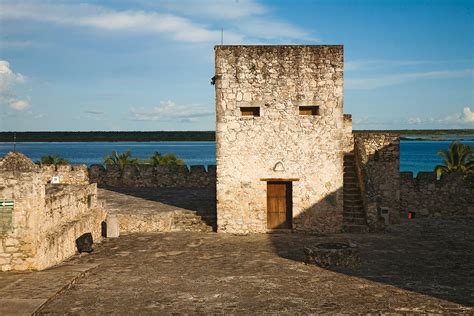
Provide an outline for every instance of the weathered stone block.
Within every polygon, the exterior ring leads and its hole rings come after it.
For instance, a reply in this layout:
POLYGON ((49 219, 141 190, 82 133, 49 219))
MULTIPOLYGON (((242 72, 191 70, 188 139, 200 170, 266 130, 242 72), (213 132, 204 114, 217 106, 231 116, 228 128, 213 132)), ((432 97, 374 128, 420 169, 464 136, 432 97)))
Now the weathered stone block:
POLYGON ((120 228, 117 216, 116 215, 108 214, 106 220, 106 228, 107 226, 106 233, 106 237, 109 238, 115 238, 119 237, 120 233, 120 228))

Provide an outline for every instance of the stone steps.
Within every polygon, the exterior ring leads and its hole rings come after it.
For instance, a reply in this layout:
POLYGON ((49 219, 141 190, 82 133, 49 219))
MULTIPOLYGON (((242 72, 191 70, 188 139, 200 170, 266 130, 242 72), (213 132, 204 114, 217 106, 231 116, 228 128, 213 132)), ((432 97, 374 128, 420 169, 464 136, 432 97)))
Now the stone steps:
POLYGON ((343 179, 346 184, 351 184, 357 186, 359 185, 357 178, 353 177, 355 178, 348 178, 344 177, 343 179))
POLYGON ((349 224, 344 224, 343 227, 343 232, 348 233, 367 233, 369 232, 369 228, 367 225, 349 224))
POLYGON ((361 233, 368 232, 368 227, 366 224, 365 214, 361 195, 360 188, 355 166, 355 159, 353 154, 346 154, 344 157, 344 171, 343 178, 344 182, 343 189, 344 196, 343 201, 343 231, 350 233, 361 233))
POLYGON ((353 218, 365 218, 363 211, 343 210, 343 215, 344 217, 353 218))
POLYGON ((363 204, 362 201, 358 200, 348 200, 344 201, 344 207, 349 208, 347 209, 359 208, 363 208, 363 204))
POLYGON ((359 188, 355 186, 351 187, 344 187, 343 190, 344 194, 353 194, 360 195, 359 188))
POLYGON ((360 201, 360 194, 358 192, 352 191, 354 192, 344 192, 344 195, 346 199, 346 201, 360 201))
POLYGON ((346 223, 350 223, 350 225, 366 225, 365 217, 359 218, 361 217, 353 217, 345 216, 345 221, 346 223))

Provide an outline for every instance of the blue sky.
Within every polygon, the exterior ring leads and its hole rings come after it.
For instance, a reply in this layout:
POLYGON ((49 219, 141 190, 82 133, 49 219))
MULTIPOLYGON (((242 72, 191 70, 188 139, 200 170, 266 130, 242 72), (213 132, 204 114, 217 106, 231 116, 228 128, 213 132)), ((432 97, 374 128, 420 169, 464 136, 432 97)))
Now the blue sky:
POLYGON ((220 43, 220 29, 224 29, 224 44, 343 44, 345 51, 345 112, 353 115, 354 129, 371 129, 474 128, 474 1, 361 0, 265 1, 250 0, 102 1, 0 1, 0 131, 74 130, 215 130, 214 89, 209 83, 213 73, 213 46, 220 43))

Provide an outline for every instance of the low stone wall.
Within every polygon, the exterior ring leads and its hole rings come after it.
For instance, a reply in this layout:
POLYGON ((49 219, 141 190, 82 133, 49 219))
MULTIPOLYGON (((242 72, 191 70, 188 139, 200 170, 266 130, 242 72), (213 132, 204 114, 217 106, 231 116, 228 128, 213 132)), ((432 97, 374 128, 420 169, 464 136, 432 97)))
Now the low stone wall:
POLYGON ((354 133, 354 140, 355 144, 354 148, 356 165, 356 169, 360 183, 362 197, 368 225, 373 229, 377 229, 381 225, 379 213, 381 208, 388 208, 390 213, 390 223, 398 223, 400 218, 400 186, 399 159, 400 153, 399 146, 400 140, 398 134, 388 133, 354 133))
POLYGON ((438 180, 433 172, 421 172, 413 179, 413 172, 401 172, 401 208, 403 216, 406 216, 408 211, 416 212, 415 217, 432 217, 458 215, 474 214, 474 179, 464 179, 462 174, 455 173, 449 174, 445 174, 438 180))
POLYGON ((156 187, 162 188, 166 187, 171 188, 178 187, 201 188, 211 188, 216 186, 216 169, 215 165, 209 165, 207 172, 204 166, 200 165, 191 166, 189 170, 186 166, 162 166, 140 165, 128 165, 122 170, 115 166, 110 166, 106 168, 101 165, 92 165, 89 169, 89 178, 92 183, 96 183, 100 186, 109 187, 119 187, 152 188, 156 187))
POLYGON ((85 214, 91 209, 97 206, 97 184, 76 185, 46 184, 45 205, 45 212, 42 216, 45 223, 41 225, 41 229, 46 232, 57 228, 66 222, 71 222, 85 214))
POLYGON ((8 201, 13 207, 0 209, 0 270, 4 271, 13 270, 41 270, 56 264, 73 255, 76 251, 75 240, 84 233, 91 232, 95 242, 101 242, 101 223, 105 218, 105 211, 97 205, 97 189, 96 184, 77 184, 73 185, 57 184, 45 184, 45 175, 43 169, 21 154, 17 153, 9 153, 4 159, 0 159, 0 201, 8 201))
POLYGON ((59 184, 89 184, 89 178, 88 169, 86 165, 73 165, 75 166, 67 165, 60 165, 56 166, 52 165, 41 165, 40 169, 43 175, 43 179, 44 183, 51 183, 51 181, 54 176, 59 176, 59 184))

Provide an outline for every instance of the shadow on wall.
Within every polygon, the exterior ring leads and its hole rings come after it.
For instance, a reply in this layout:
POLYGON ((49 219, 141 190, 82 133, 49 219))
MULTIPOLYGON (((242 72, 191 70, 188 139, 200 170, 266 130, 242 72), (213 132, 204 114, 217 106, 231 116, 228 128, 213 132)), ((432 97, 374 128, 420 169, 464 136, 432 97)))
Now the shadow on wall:
POLYGON ((167 187, 187 187, 210 188, 215 186, 216 168, 214 165, 207 165, 207 171, 204 165, 191 165, 189 170, 187 166, 156 166, 141 164, 139 165, 125 165, 122 169, 118 166, 113 165, 106 168, 102 165, 92 165, 89 169, 89 177, 91 182, 96 182, 99 186, 118 187, 122 188, 127 187, 133 188, 142 187, 166 188, 167 187))
POLYGON ((182 208, 196 212, 206 223, 208 225, 212 227, 215 232, 216 228, 216 193, 215 188, 122 188, 102 186, 104 188, 108 190, 141 198, 148 200, 157 202, 182 208))

